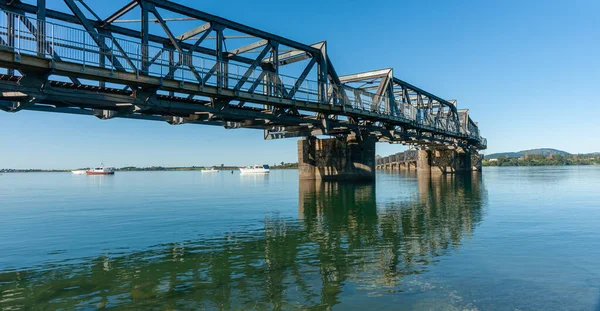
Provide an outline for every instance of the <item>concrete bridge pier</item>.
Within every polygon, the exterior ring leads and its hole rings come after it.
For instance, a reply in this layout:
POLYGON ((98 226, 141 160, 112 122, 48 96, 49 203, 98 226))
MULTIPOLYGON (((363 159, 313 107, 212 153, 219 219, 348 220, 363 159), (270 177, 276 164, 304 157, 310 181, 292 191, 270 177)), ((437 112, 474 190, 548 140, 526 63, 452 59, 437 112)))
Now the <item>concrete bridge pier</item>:
POLYGON ((430 156, 431 170, 432 173, 438 173, 445 174, 454 173, 469 172, 473 170, 472 161, 472 153, 467 150, 433 150, 429 152, 430 156))
POLYGON ((483 154, 475 153, 471 153, 471 160, 472 170, 475 171, 481 172, 482 170, 482 163, 484 156, 483 154))
POLYGON ((410 150, 386 157, 376 159, 376 167, 379 169, 384 169, 396 167, 401 170, 415 171, 419 174, 450 174, 475 171, 481 171, 482 156, 476 152, 461 149, 457 150, 453 149, 442 149, 438 150, 410 150))
MULTIPOLYGON (((416 169, 418 174, 430 174, 431 172, 430 157, 430 152, 428 151, 422 150, 418 150, 417 153, 416 165, 416 169)), ((410 162, 406 164, 410 166, 410 162)))
POLYGON ((358 137, 354 135, 347 135, 349 136, 339 138, 321 139, 314 137, 309 137, 298 141, 298 167, 300 179, 327 180, 336 180, 353 181, 362 180, 371 181, 375 179, 375 139, 370 137, 358 137))

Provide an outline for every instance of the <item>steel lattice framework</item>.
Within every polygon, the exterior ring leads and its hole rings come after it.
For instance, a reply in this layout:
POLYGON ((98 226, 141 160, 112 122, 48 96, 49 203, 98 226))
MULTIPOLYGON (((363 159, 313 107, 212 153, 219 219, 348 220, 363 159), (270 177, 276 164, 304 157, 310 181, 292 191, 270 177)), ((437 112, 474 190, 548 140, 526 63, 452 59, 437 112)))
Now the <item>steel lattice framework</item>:
POLYGON ((102 119, 129 118, 166 121, 172 124, 190 123, 223 126, 227 128, 255 128, 265 130, 265 139, 318 135, 345 135, 351 133, 376 136, 379 141, 396 142, 427 148, 454 148, 485 149, 487 144, 466 110, 458 110, 455 101, 447 101, 395 77, 392 68, 342 76, 338 74, 327 54, 327 45, 325 41, 307 45, 166 0, 133 0, 106 18, 101 18, 82 0, 63 0, 68 12, 47 8, 45 0, 37 0, 37 6, 16 0, 0 0, 0 67, 5 68, 5 73, 0 78, 0 109, 10 112, 30 110, 94 115, 102 119), (185 32, 176 33, 170 25, 175 22, 191 26, 185 32))

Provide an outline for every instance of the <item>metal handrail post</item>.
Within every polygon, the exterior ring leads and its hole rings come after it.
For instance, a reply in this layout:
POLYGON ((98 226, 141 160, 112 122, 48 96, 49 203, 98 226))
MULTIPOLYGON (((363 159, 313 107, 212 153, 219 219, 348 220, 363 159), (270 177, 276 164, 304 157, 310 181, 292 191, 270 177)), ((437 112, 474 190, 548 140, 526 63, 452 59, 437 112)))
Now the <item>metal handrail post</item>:
POLYGON ((204 58, 200 58, 201 60, 201 74, 202 72, 201 76, 202 80, 201 78, 201 86, 204 87, 205 68, 204 63, 204 58))
POLYGON ((164 59, 163 61, 164 55, 164 49, 163 47, 160 55, 160 77, 162 82, 162 79, 164 79, 163 73, 164 59))
POLYGON ((20 24, 21 24, 19 20, 17 18, 17 50, 20 55, 20 24))
MULTIPOLYGON (((140 45, 136 45, 136 56, 135 54, 136 60, 140 60, 141 59, 140 50, 140 45)), ((140 63, 138 63, 135 69, 136 73, 136 76, 140 75, 139 74, 140 63)))
POLYGON ((83 48, 82 49, 82 55, 83 67, 85 71, 86 59, 86 52, 85 54, 86 46, 85 42, 86 38, 86 32, 84 31, 82 31, 82 38, 83 36, 82 44, 83 48))
POLYGON ((113 73, 114 67, 114 42, 115 41, 111 40, 111 51, 110 49, 111 57, 111 73, 113 73))
POLYGON ((55 57, 55 50, 54 39, 55 35, 54 30, 54 24, 52 24, 52 32, 51 37, 52 35, 51 39, 52 49, 52 53, 51 57, 53 61, 55 57))

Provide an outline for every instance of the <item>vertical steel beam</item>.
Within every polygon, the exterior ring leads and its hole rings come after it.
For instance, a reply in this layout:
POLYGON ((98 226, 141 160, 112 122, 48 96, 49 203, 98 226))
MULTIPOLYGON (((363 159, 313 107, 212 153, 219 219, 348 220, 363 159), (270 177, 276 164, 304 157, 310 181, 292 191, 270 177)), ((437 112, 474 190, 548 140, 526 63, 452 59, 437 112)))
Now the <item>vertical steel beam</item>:
POLYGON ((148 6, 144 0, 140 0, 139 2, 141 10, 141 45, 142 43, 141 52, 142 59, 141 74, 148 74, 150 64, 148 63, 149 55, 149 13, 148 6))
MULTIPOLYGON (((5 11, 5 13, 7 17, 7 25, 8 29, 7 32, 8 32, 7 36, 8 46, 12 49, 14 49, 15 45, 15 31, 16 33, 15 24, 15 15, 11 12, 5 11)), ((15 73, 14 69, 10 68, 7 70, 7 74, 10 76, 14 75, 15 73)))
MULTIPOLYGON (((169 73, 173 72, 173 74, 168 74, 167 78, 169 79, 173 79, 174 72, 176 71, 175 62, 174 51, 175 50, 171 48, 169 49, 168 50, 168 55, 169 69, 169 73)), ((173 91, 169 91, 169 95, 172 96, 174 96, 174 92, 173 91)))
POLYGON ((44 57, 45 53, 46 35, 45 18, 46 20, 46 0, 37 0, 37 32, 38 30, 37 52, 39 57, 44 57))
MULTIPOLYGON (((102 36, 101 35, 100 39, 102 43, 99 47, 99 65, 102 69, 106 67, 106 58, 108 54, 108 50, 103 47, 106 46, 105 38, 104 35, 105 35, 103 31, 99 31, 99 32, 102 36)), ((101 87, 105 87, 105 82, 103 81, 99 81, 99 86, 101 87)))
POLYGON ((223 59, 223 86, 224 88, 228 88, 229 86, 229 60, 230 59, 227 58, 223 59))
MULTIPOLYGON (((272 72, 268 71, 265 71, 263 68, 263 70, 265 73, 263 80, 263 94, 269 96, 271 96, 270 88, 269 87, 271 79, 272 72)), ((263 108, 263 109, 267 110, 271 110, 273 108, 269 105, 264 103, 263 108)))
POLYGON ((272 47, 271 51, 272 55, 273 65, 272 63, 273 69, 271 82, 271 86, 272 90, 271 93, 283 97, 282 93, 284 92, 283 87, 283 83, 278 83, 279 79, 279 45, 276 41, 271 43, 272 47))
POLYGON ((223 85, 223 41, 224 39, 223 30, 221 27, 217 27, 216 32, 216 55, 217 65, 217 87, 221 88, 223 85))
POLYGON ((327 99, 328 87, 328 61, 326 47, 326 42, 323 42, 320 48, 320 57, 318 63, 318 95, 320 103, 325 103, 329 100, 327 99))
POLYGON ((386 98, 388 98, 388 104, 389 110, 388 108, 388 113, 395 116, 397 112, 397 106, 393 89, 393 83, 391 77, 388 82, 389 84, 387 91, 388 94, 387 94, 386 98))
POLYGON ((405 118, 406 117, 407 111, 407 109, 410 117, 410 113, 411 101, 409 91, 406 87, 402 86, 402 91, 403 89, 402 96, 402 103, 403 101, 402 110, 402 114, 405 118))
MULTIPOLYGON (((279 61, 279 46, 278 42, 271 41, 273 42, 269 42, 270 48, 270 53, 269 62, 262 65, 263 71, 267 71, 265 78, 265 84, 264 89, 267 96, 285 97, 287 94, 284 87, 278 74, 279 61)), ((271 105, 264 105, 265 109, 270 111, 277 112, 277 108, 271 105)))

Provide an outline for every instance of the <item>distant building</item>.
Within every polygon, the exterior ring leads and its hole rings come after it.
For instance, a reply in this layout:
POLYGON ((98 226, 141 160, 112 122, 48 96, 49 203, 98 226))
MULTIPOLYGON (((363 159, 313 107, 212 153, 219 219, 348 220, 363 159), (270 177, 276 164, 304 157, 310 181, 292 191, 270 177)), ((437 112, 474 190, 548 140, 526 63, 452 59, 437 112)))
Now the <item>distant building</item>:
POLYGON ((498 159, 497 158, 493 158, 488 160, 490 162, 498 162, 498 159))

